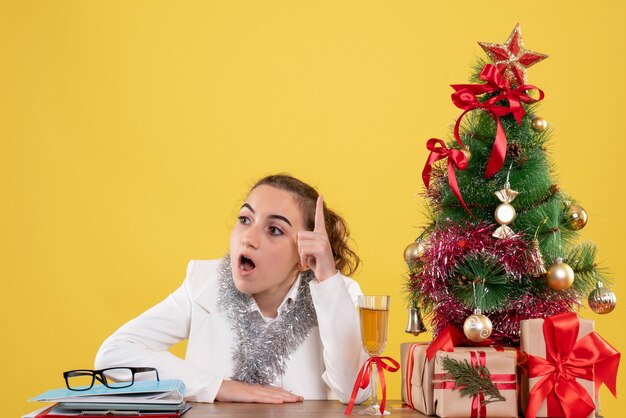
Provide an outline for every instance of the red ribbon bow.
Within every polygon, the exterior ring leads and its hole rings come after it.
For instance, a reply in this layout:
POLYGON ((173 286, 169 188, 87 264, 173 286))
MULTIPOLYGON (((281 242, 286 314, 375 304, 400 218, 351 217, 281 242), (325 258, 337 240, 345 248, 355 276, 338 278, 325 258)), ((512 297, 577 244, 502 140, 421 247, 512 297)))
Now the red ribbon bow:
POLYGON ((379 378, 381 384, 382 400, 380 404, 380 409, 381 415, 384 415, 386 400, 386 383, 383 369, 391 372, 395 372, 399 370, 400 364, 390 357, 370 357, 362 366, 357 377, 351 396, 350 401, 345 411, 345 415, 350 415, 352 411, 357 395, 358 389, 364 389, 369 386, 371 378, 371 363, 375 363, 377 367, 379 378), (386 364, 385 361, 387 361, 392 364, 386 364))
POLYGON ((502 168, 505 159, 507 142, 505 133, 500 121, 500 117, 511 113, 521 126, 522 118, 526 112, 521 102, 532 103, 542 100, 544 96, 543 91, 532 85, 524 85, 511 89, 508 80, 504 80, 499 70, 493 64, 485 64, 479 77, 487 82, 483 84, 464 84, 452 85, 455 91, 451 96, 453 103, 464 111, 457 119, 454 130, 454 136, 457 142, 465 148, 459 133, 460 123, 464 115, 472 110, 480 108, 489 113, 496 122, 497 126, 494 144, 485 174, 485 178, 491 177, 502 168), (477 96, 486 93, 497 93, 493 97, 483 102, 478 101, 477 96), (534 99, 525 93, 530 90, 537 90, 540 98, 534 99), (508 106, 495 104, 503 100, 508 102, 508 106))
POLYGON ((585 418, 595 409, 594 401, 576 378, 594 380, 596 393, 603 382, 616 397, 616 378, 620 357, 620 353, 595 332, 586 335, 577 341, 579 326, 579 319, 575 313, 570 312, 545 318, 543 329, 546 348, 546 359, 527 354, 528 378, 544 376, 533 387, 529 394, 529 398, 526 414, 526 418, 535 418, 541 403, 547 398, 548 416, 564 416, 568 418, 585 418))
POLYGON ((452 149, 448 149, 442 139, 432 138, 427 141, 427 148, 430 152, 428 159, 422 172, 422 178, 426 187, 429 188, 431 170, 432 171, 432 163, 448 157, 448 182, 454 194, 468 213, 472 214, 462 198, 456 178, 455 169, 466 170, 468 163, 467 159, 463 151, 452 149))

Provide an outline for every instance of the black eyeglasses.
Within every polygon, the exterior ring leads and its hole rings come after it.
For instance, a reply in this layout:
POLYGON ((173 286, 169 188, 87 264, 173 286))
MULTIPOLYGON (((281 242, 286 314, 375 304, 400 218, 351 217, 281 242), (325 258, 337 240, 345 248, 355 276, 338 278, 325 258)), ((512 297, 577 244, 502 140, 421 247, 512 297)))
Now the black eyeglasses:
POLYGON ((97 380, 107 387, 115 389, 129 387, 133 385, 135 380, 135 374, 139 373, 154 372, 156 375, 156 380, 159 381, 159 376, 156 368, 148 367, 114 367, 98 370, 94 370, 82 369, 67 371, 63 373, 67 388, 76 391, 82 391, 87 390, 93 387, 95 380, 97 380))

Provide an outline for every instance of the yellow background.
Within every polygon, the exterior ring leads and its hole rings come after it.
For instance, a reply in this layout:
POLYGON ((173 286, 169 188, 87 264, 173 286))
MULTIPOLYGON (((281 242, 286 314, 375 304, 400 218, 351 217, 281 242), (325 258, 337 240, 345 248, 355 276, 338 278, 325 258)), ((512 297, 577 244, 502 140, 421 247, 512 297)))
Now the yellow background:
MULTIPOLYGON (((558 184, 581 202, 591 217, 580 238, 593 240, 600 247, 599 258, 613 274, 619 298, 625 270, 623 251, 626 235, 622 162, 624 130, 625 6, 619 1, 572 2, 556 1, 481 2, 361 1, 233 1, 213 2, 105 1, 0 1, 0 277, 2 281, 0 393, 4 416, 15 416, 38 407, 25 401, 48 388, 63 386, 62 370, 91 367, 98 345, 120 325, 162 299, 182 282, 188 260, 223 256, 237 209, 254 179, 269 173, 286 171, 315 185, 325 194, 328 204, 346 216, 365 266, 356 277, 366 293, 388 293, 393 296, 388 354, 398 359, 400 342, 416 340, 403 332, 406 316, 401 286, 405 272, 402 250, 418 235, 423 221, 420 172, 426 157, 425 141, 432 136, 444 137, 459 112, 450 101, 451 83, 465 83, 476 58, 484 55, 475 41, 504 42, 517 22, 521 24, 526 48, 552 56, 529 70, 529 81, 547 92, 541 113, 555 127, 551 151, 560 179, 558 184)), ((597 330, 620 350, 626 348, 623 307, 619 306, 612 314, 602 318, 585 309, 583 315, 597 320, 597 330)), ((603 415, 618 416, 619 403, 602 390, 603 415)), ((400 398, 400 374, 388 375, 390 398, 400 398)), ((623 364, 619 381, 622 391, 626 368, 623 364)))

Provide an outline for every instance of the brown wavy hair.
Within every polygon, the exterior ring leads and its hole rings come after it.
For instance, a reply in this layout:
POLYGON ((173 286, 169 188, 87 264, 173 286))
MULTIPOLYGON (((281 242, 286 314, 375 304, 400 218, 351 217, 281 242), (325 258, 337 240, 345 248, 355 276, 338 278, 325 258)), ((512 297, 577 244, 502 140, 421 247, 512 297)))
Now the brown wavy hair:
MULTIPOLYGON (((342 274, 348 276, 354 274, 360 266, 361 261, 355 251, 351 248, 350 241, 350 232, 344 219, 334 211, 328 208, 324 201, 324 220, 336 267, 342 274)), ((314 229, 316 205, 319 194, 313 187, 289 175, 281 173, 264 177, 256 182, 250 191, 262 185, 268 185, 275 188, 287 191, 292 193, 302 212, 306 228, 311 231, 314 229)))

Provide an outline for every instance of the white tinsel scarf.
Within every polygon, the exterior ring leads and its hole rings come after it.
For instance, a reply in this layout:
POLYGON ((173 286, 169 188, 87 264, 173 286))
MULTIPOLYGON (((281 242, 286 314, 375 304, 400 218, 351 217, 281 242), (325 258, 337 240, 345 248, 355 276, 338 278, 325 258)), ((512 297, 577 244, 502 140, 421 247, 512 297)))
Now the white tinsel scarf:
POLYGON ((220 269, 220 285, 218 301, 219 308, 226 313, 231 322, 234 334, 233 349, 233 380, 266 385, 272 384, 286 369, 286 362, 292 354, 310 334, 312 328, 317 325, 317 319, 310 293, 309 283, 315 276, 310 270, 301 274, 296 299, 290 304, 286 304, 282 310, 278 319, 268 323, 263 319, 252 296, 243 293, 237 290, 233 281, 229 255, 226 255, 220 269))

